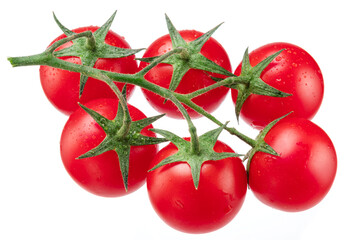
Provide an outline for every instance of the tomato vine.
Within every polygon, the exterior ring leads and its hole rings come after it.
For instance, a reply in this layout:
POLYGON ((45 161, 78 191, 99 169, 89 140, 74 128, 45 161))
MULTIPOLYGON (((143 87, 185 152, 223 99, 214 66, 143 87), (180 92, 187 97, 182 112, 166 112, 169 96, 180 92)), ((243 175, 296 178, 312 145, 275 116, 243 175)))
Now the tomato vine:
MULTIPOLYGON (((167 99, 175 98, 180 102, 190 107, 194 110, 206 117, 221 127, 223 123, 194 103, 192 102, 192 98, 210 90, 210 89, 221 86, 231 86, 234 84, 243 82, 243 77, 229 77, 220 81, 216 84, 194 92, 189 94, 180 94, 156 85, 145 80, 144 75, 154 67, 165 60, 167 58, 172 55, 181 53, 184 49, 182 48, 177 48, 157 58, 149 65, 137 73, 133 74, 124 74, 96 69, 91 67, 67 62, 59 59, 54 56, 54 50, 63 44, 77 38, 86 37, 92 37, 92 32, 84 32, 82 33, 73 35, 58 41, 44 52, 36 55, 21 57, 12 57, 8 58, 13 67, 36 65, 46 65, 70 71, 79 72, 83 74, 106 82, 110 85, 112 85, 112 81, 122 82, 135 85, 153 92, 167 99)), ((237 136, 251 146, 255 145, 255 140, 252 139, 244 135, 234 128, 225 127, 224 129, 233 135, 237 136)))
MULTIPOLYGON (((238 120, 242 110, 252 96, 264 96, 289 99, 294 93, 285 92, 274 87, 264 81, 262 75, 268 71, 272 64, 286 49, 276 49, 252 66, 248 49, 244 53, 240 70, 237 76, 202 54, 202 49, 220 25, 203 34, 196 32, 194 38, 188 38, 190 32, 178 31, 166 14, 166 19, 169 35, 162 38, 171 40, 171 49, 162 55, 145 57, 137 59, 144 63, 136 73, 123 73, 94 68, 95 62, 100 58, 124 58, 133 55, 142 49, 128 49, 111 46, 104 42, 116 13, 116 11, 103 26, 94 31, 73 32, 61 24, 54 14, 55 21, 67 36, 53 42, 43 53, 29 56, 7 58, 13 67, 39 65, 80 73, 79 88, 79 98, 83 96, 86 83, 89 78, 95 78, 107 84, 118 100, 97 99, 86 104, 80 103, 80 108, 72 114, 63 131, 61 152, 64 163, 70 171, 71 176, 81 185, 91 192, 105 196, 120 196, 131 190, 133 185, 140 186, 148 171, 148 187, 150 198, 157 211, 172 226, 182 231, 196 233, 212 231, 226 224, 236 215, 242 205, 246 191, 248 177, 250 186, 254 186, 254 191, 263 202, 283 210, 304 210, 318 203, 327 193, 334 179, 336 170, 336 156, 334 147, 326 134, 308 120, 293 119, 288 125, 285 120, 288 114, 275 119, 265 126, 255 139, 249 137, 218 119, 193 100, 216 89, 223 88, 236 90, 235 113, 238 120), (165 115, 146 117, 137 109, 127 103, 126 94, 127 84, 135 85, 157 95, 164 100, 163 104, 172 102, 187 122, 190 136, 182 138, 166 130, 152 128, 152 123, 165 115), (302 167, 290 159, 299 169, 295 170, 295 166, 285 166, 285 160, 291 156, 296 159, 301 157, 286 152, 282 143, 277 144, 271 135, 273 131, 284 141, 284 134, 280 133, 279 125, 286 132, 294 132, 289 127, 299 128, 298 137, 303 138, 309 134, 315 134, 316 144, 307 140, 302 149, 296 149, 305 157, 298 162, 321 161, 323 166, 329 164, 331 168, 325 177, 318 171, 308 169, 307 163, 302 167), (271 177, 268 173, 263 177, 258 173, 263 166, 269 168, 259 156, 264 155, 266 160, 281 164, 289 170, 290 174, 311 175, 305 182, 303 176, 298 176, 302 186, 313 188, 312 194, 307 196, 304 189, 295 189, 282 178, 274 175, 278 172, 274 169, 271 177), (189 70, 197 70, 213 84, 185 93, 176 92, 189 70), (237 154, 229 147, 217 139, 223 130, 239 138, 252 148, 245 154, 237 154), (167 88, 146 79, 148 73, 163 64, 172 66, 170 83, 167 88), (199 136, 193 121, 192 113, 189 108, 219 126, 217 128, 199 136), (74 141, 83 141, 80 137, 91 138, 87 134, 78 132, 87 124, 91 130, 94 138, 100 138, 87 148, 83 145, 82 149, 65 146, 71 141, 67 136, 72 135, 74 141), (130 154, 134 148, 137 155, 145 161, 134 160, 139 178, 129 180, 130 154), (270 180, 275 179, 277 184, 270 189, 254 184, 270 180), (110 187, 104 178, 112 179, 114 186, 119 184, 114 178, 121 178, 125 192, 117 186, 110 187), (82 64, 66 61, 60 57, 80 56, 82 64), (100 168, 106 168, 106 174, 93 177, 94 165, 100 168), (119 170, 113 168, 111 155, 115 152, 118 159, 119 170), (270 203, 270 194, 285 195, 277 198, 282 204, 270 203), (209 207, 206 213, 201 213, 210 200, 220 202, 214 207, 209 207), (172 142, 158 153, 156 145, 166 141, 172 142), (185 192, 178 188, 187 183, 194 182, 185 192), (166 175, 167 183, 157 184, 153 181, 163 181, 161 175, 166 175), (81 172, 71 170, 75 164, 82 168, 81 172), (328 151, 316 151, 314 146, 321 146, 328 151), (122 92, 115 83, 125 83, 122 92), (324 187, 314 186, 315 182, 323 181, 324 187), (60 49, 63 45, 72 41, 72 46, 60 49), (79 129, 77 134, 71 134, 73 126, 79 129), (242 162, 247 160, 247 176, 242 162), (253 171, 251 166, 253 158, 257 172, 253 171), (176 185, 172 183, 176 178, 181 178, 176 185), (90 182, 92 186, 85 186, 85 179, 90 182), (282 187, 287 187, 290 193, 285 193, 282 187), (186 163, 190 167, 185 175, 186 163), (110 153, 103 159, 97 157, 110 153), (219 176, 214 174, 212 169, 216 169, 219 176), (157 139, 155 133, 164 137, 157 139), (148 169, 151 159, 154 164, 148 169), (150 148, 139 148, 151 144, 150 148), (175 168, 183 171, 177 174, 175 168), (184 203, 190 206, 184 210, 184 203), (164 172, 156 173, 164 167, 164 172), (185 196, 193 196, 191 201, 185 196), (271 146, 267 142, 274 144, 276 148, 271 146), (106 112, 104 108, 109 110, 111 114, 106 112), (290 200, 297 204, 291 205, 290 200), (325 158, 322 153, 327 153, 325 158)), ((289 145, 302 145, 290 139, 289 145)))

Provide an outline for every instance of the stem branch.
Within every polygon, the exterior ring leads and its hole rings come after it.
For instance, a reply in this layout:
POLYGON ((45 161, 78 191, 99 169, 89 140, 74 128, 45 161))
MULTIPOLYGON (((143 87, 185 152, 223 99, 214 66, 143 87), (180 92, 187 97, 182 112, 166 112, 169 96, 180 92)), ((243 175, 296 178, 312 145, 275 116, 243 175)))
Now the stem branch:
POLYGON ((83 37, 86 37, 87 39, 92 41, 92 38, 95 41, 94 37, 91 31, 86 31, 84 32, 72 35, 55 42, 48 48, 47 48, 45 52, 49 52, 52 53, 60 46, 75 39, 83 37))
POLYGON ((123 110, 124 114, 123 123, 121 127, 117 133, 117 137, 122 138, 124 138, 129 132, 132 121, 129 113, 129 109, 128 109, 126 100, 121 92, 114 82, 108 77, 104 75, 103 80, 106 82, 116 95, 123 110))
POLYGON ((232 77, 230 77, 223 80, 206 87, 195 91, 188 94, 186 94, 184 95, 190 99, 194 98, 198 96, 216 88, 230 84, 233 80, 232 77))
MULTIPOLYGON (((8 59, 14 67, 20 66, 39 65, 44 65, 84 74, 84 75, 104 81, 110 86, 118 97, 121 105, 124 109, 124 113, 128 112, 125 101, 121 93, 113 81, 122 82, 136 85, 140 87, 156 93, 164 98, 169 99, 177 105, 187 120, 190 119, 189 115, 184 112, 185 108, 180 104, 182 103, 188 106, 197 112, 203 115, 218 125, 223 127, 223 123, 221 122, 202 108, 191 101, 191 98, 215 88, 221 86, 232 83, 236 78, 230 77, 212 85, 189 94, 182 94, 176 93, 145 80, 144 75, 154 67, 173 54, 181 53, 184 49, 182 48, 176 48, 169 52, 161 56, 139 72, 135 74, 124 74, 96 69, 91 67, 76 64, 64 61, 53 56, 54 50, 63 44, 77 38, 84 37, 92 38, 92 32, 84 32, 82 33, 73 35, 56 42, 43 53, 35 55, 23 57, 12 57, 8 59)), ((236 136, 251 146, 255 145, 256 141, 239 132, 234 128, 225 127, 225 129, 231 134, 236 136)), ((192 140, 194 141, 193 150, 196 154, 199 150, 198 141, 196 137, 196 131, 193 123, 190 121, 188 122, 192 140)), ((126 131, 131 121, 128 113, 128 117, 124 117, 124 125, 127 127, 120 130, 121 135, 124 136, 128 133, 126 131)))
POLYGON ((183 115, 186 120, 187 120, 190 134, 191 135, 191 139, 190 140, 192 149, 192 153, 197 155, 201 152, 200 151, 199 137, 198 137, 196 128, 193 123, 187 111, 183 105, 177 99, 172 93, 170 99, 175 105, 176 105, 183 115))
POLYGON ((92 33, 90 37, 87 37, 87 48, 93 51, 96 50, 96 40, 94 35, 92 33))
MULTIPOLYGON (((181 102, 183 103, 197 112, 201 114, 216 124, 220 126, 223 126, 224 124, 212 115, 196 104, 190 100, 190 99, 183 95, 182 94, 174 93, 175 97, 181 102)), ((232 135, 234 135, 249 145, 253 147, 256 145, 256 140, 253 139, 241 133, 237 130, 234 128, 225 127, 224 129, 230 133, 232 135)))

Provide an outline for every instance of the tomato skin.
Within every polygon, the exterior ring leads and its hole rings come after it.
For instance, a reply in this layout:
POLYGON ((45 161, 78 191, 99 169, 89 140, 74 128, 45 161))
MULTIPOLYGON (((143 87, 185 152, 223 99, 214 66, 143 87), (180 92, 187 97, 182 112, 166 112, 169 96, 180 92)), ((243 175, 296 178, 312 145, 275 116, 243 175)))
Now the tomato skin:
POLYGON ((333 145, 330 139, 322 129, 307 119, 297 118, 288 118, 280 121, 272 128, 266 136, 265 141, 281 156, 274 156, 261 152, 257 152, 252 159, 249 170, 249 184, 250 188, 258 199, 269 206, 285 211, 293 212, 306 210, 314 206, 323 199, 330 189, 335 178, 337 166, 337 156, 333 145))
MULTIPOLYGON (((88 78, 81 98, 79 98, 79 91, 80 73, 72 72, 48 66, 40 66, 40 78, 42 87, 47 98, 56 108, 68 116, 77 109, 79 108, 78 103, 79 102, 83 104, 94 99, 101 98, 116 98, 116 96, 106 83, 93 78, 88 78)), ((94 68, 115 72, 132 74, 138 72, 138 66, 134 56, 129 56, 122 58, 99 58, 96 62, 94 68)), ((110 30, 105 39, 105 43, 114 46, 122 48, 130 48, 129 44, 122 37, 110 30)), ((73 32, 78 33, 89 31, 95 32, 100 27, 91 26, 87 27, 83 27, 72 30, 73 32)), ((77 64, 81 64, 81 61, 79 57, 60 57, 60 59, 77 64)), ((129 97, 134 88, 134 85, 127 85, 127 96, 129 97)), ((72 41, 63 45, 56 50, 59 50, 72 46, 72 41)), ((48 46, 61 39, 67 37, 63 33, 48 46)), ((123 88, 124 83, 115 83, 121 89, 123 88)))
MULTIPOLYGON (((115 151, 109 151, 97 156, 83 159, 75 159, 97 146, 105 138, 105 134, 103 130, 88 113, 79 107, 69 118, 63 130, 60 143, 61 157, 66 170, 73 179, 77 183, 86 190, 94 194, 105 197, 116 197, 128 194, 140 188, 145 182, 148 168, 150 163, 158 151, 157 145, 136 146, 132 146, 130 152, 128 186, 128 192, 125 191, 119 165, 118 157, 115 151)), ((92 109, 109 119, 114 119, 116 115, 118 101, 114 99, 97 99, 85 104, 87 107, 92 109)), ((136 108, 128 104, 130 115, 133 121, 139 120, 145 118, 145 115, 136 108)), ((154 132, 147 130, 153 127, 149 125, 140 132, 146 136, 155 137, 154 132)))
MULTIPOLYGON (((292 96, 281 98, 258 95, 253 94, 247 98, 241 110, 240 115, 243 120, 255 128, 261 129, 274 120, 292 111, 289 117, 299 117, 311 120, 318 110, 323 99, 324 87, 323 77, 320 69, 318 65, 311 55, 301 48, 293 44, 292 43, 271 43, 256 49, 249 54, 250 63, 253 67, 269 56, 282 49, 286 49, 274 59, 261 74, 261 79, 268 84, 275 88, 284 92, 292 94, 292 96)), ((237 90, 233 89, 231 91, 234 104, 237 98, 237 90)), ((241 63, 235 71, 235 75, 240 75, 241 71, 241 63)))
MULTIPOLYGON (((221 160, 205 162, 202 167, 199 185, 197 191, 194 186, 189 165, 183 162, 166 165, 148 173, 147 182, 147 186, 149 197, 153 207, 159 216, 169 225, 177 230, 189 233, 204 233, 216 230, 222 227, 231 221, 239 211, 244 201, 247 188, 247 179, 244 166, 239 158, 229 158, 221 160)), ((151 165, 151 168, 160 162, 160 161, 177 152, 176 146, 170 143, 158 153, 151 165)), ((213 150, 217 152, 233 152, 231 148, 218 140, 213 150)))
MULTIPOLYGON (((215 83, 215 81, 210 78, 208 74, 201 70, 190 69, 183 77, 175 92, 184 94, 193 92, 199 89, 206 87, 215 83)), ((203 46, 200 53, 207 58, 213 61, 227 70, 231 72, 231 66, 229 58, 223 47, 214 38, 210 38, 203 46)), ((207 111, 212 112, 221 104, 229 90, 227 87, 220 87, 193 99, 192 101, 207 111)), ((147 90, 143 89, 143 93, 150 104, 160 113, 165 113, 170 117, 180 119, 182 115, 175 105, 169 101, 165 103, 163 98, 156 94, 147 90)), ((173 67, 168 64, 160 63, 145 75, 145 79, 162 87, 169 88, 173 71, 173 67)), ((152 43, 147 49, 143 56, 144 58, 158 56, 162 55, 172 50, 172 45, 170 35, 164 35, 152 43)), ((202 35, 202 33, 194 30, 183 30, 178 32, 186 42, 190 42, 196 39, 202 35)), ((193 118, 197 118, 202 116, 190 108, 185 106, 189 114, 193 118)), ((138 69, 142 69, 148 65, 149 63, 141 62, 138 69)), ((220 77, 223 75, 215 74, 210 74, 215 77, 220 77)))

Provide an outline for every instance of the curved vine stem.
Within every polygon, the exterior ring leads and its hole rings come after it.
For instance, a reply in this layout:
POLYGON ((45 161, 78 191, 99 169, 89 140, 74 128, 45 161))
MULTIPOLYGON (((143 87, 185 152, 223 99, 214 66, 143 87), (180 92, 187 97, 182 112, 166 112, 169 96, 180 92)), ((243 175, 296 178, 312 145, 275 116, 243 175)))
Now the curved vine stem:
POLYGON ((177 99, 173 94, 170 99, 178 108, 183 115, 186 120, 188 124, 189 130, 191 137, 191 141, 190 139, 192 149, 192 153, 198 155, 200 152, 200 146, 196 128, 193 123, 187 111, 183 105, 177 99))
MULTIPOLYGON (((206 92, 217 87, 227 85, 232 83, 233 79, 232 77, 227 78, 206 88, 201 89, 189 94, 180 94, 154 84, 145 80, 144 75, 154 67, 172 55, 183 52, 184 48, 177 48, 159 57, 142 70, 135 74, 124 74, 101 70, 86 66, 72 63, 54 57, 54 50, 65 43, 80 37, 89 37, 93 34, 90 32, 84 32, 70 36, 55 42, 52 46, 42 53, 30 56, 18 57, 12 57, 8 58, 13 67, 21 66, 40 65, 44 65, 62 69, 75 72, 79 72, 90 77, 98 79, 107 83, 119 97, 121 105, 126 103, 121 93, 113 81, 122 82, 136 85, 140 87, 156 93, 164 98, 169 99, 175 103, 183 112, 184 107, 180 104, 182 103, 188 106, 197 112, 203 115, 219 126, 223 126, 224 124, 199 106, 191 101, 192 98, 198 95, 206 92)), ((256 141, 246 136, 238 131, 234 128, 225 127, 225 130, 231 134, 236 136, 251 146, 255 146, 256 141)), ((194 125, 189 124, 192 139, 196 131, 194 125)), ((127 127, 130 121, 131 120, 126 119, 127 127)), ((125 129, 122 134, 126 134, 125 129)), ((195 146, 197 152, 197 143, 195 146)))
POLYGON ((224 86, 230 87, 235 84, 242 83, 244 82, 241 77, 236 76, 236 77, 231 76, 231 77, 226 78, 211 85, 200 89, 190 93, 184 95, 190 99, 194 98, 211 90, 215 89, 219 87, 224 86))
MULTIPOLYGON (((183 95, 176 93, 174 93, 175 96, 178 100, 194 110, 195 111, 201 114, 216 124, 220 126, 223 126, 224 124, 212 115, 199 106, 193 102, 187 97, 183 95)), ((231 134, 236 136, 243 141, 252 147, 254 147, 256 144, 256 140, 253 139, 239 132, 237 129, 228 127, 224 127, 224 131, 225 130, 231 134)))
POLYGON ((109 86, 111 88, 118 98, 120 104, 123 110, 124 115, 123 118, 123 123, 120 129, 118 130, 117 135, 120 138, 124 138, 128 134, 130 127, 132 121, 130 116, 128 107, 127 106, 127 102, 124 96, 114 82, 108 77, 104 75, 104 80, 109 86))
POLYGON ((66 43, 76 39, 78 38, 85 37, 92 43, 94 42, 94 37, 92 32, 90 31, 87 31, 80 33, 64 38, 59 41, 55 42, 49 47, 47 49, 45 52, 50 52, 48 53, 54 54, 54 51, 60 46, 66 43))

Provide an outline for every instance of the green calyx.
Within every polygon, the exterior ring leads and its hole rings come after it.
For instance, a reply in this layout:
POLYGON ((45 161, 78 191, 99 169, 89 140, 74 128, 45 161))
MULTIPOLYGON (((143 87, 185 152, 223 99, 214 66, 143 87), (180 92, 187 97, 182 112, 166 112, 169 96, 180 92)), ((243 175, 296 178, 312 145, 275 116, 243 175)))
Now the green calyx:
POLYGON ((262 130, 260 132, 256 138, 256 143, 254 147, 246 154, 243 160, 243 161, 248 160, 247 163, 247 172, 249 172, 251 161, 253 157, 256 152, 262 152, 270 154, 275 156, 279 156, 279 155, 271 146, 266 143, 264 139, 267 134, 272 128, 272 127, 282 119, 291 114, 291 112, 279 118, 274 120, 271 122, 262 130))
MULTIPOLYGON (((205 57, 200 53, 201 49, 205 43, 218 28, 221 24, 212 29, 195 40, 187 43, 176 29, 166 14, 166 21, 172 43, 172 49, 179 48, 183 50, 178 54, 174 54, 162 62, 169 64, 173 66, 173 73, 171 81, 169 86, 169 90, 175 91, 181 81, 182 78, 186 73, 189 69, 197 69, 210 72, 217 73, 227 76, 234 76, 233 74, 205 57)), ((139 60, 146 62, 151 62, 158 57, 153 57, 151 58, 140 58, 139 60)))
MULTIPOLYGON (((105 43, 105 38, 107 34, 116 15, 116 10, 115 13, 110 17, 106 23, 102 25, 99 29, 92 33, 91 37, 85 38, 80 38, 73 40, 73 45, 67 48, 54 52, 54 55, 57 57, 72 56, 79 57, 83 65, 87 66, 92 67, 94 66, 98 58, 120 58, 129 56, 135 54, 144 49, 130 49, 120 48, 109 45, 105 43)), ((64 32, 66 36, 71 36, 76 34, 61 24, 54 14, 54 18, 60 29, 64 32)), ((82 95, 85 85, 88 79, 88 76, 81 74, 80 80, 79 97, 82 95)))
POLYGON ((242 64, 241 72, 240 76, 234 78, 234 80, 230 87, 238 90, 238 94, 235 106, 235 112, 238 121, 241 109, 243 105, 246 100, 251 94, 255 94, 276 97, 287 97, 292 95, 287 93, 286 93, 272 87, 263 81, 260 76, 263 71, 284 49, 281 50, 271 55, 256 65, 256 66, 252 67, 249 60, 248 48, 247 48, 243 57, 242 64))
MULTIPOLYGON (((96 156, 108 151, 115 151, 118 155, 121 173, 126 191, 128 187, 128 176, 129 164, 130 150, 131 146, 136 146, 158 144, 167 141, 166 139, 145 136, 140 133, 142 129, 164 116, 164 114, 135 121, 131 121, 126 127, 126 131, 123 131, 124 119, 128 111, 123 111, 123 108, 119 102, 116 118, 112 120, 106 118, 95 111, 81 104, 80 105, 102 128, 106 134, 106 136, 102 142, 96 147, 77 158, 80 159, 96 156)), ((124 90, 122 94, 126 94, 124 90)))
POLYGON ((231 157, 236 157, 240 156, 239 154, 227 152, 218 153, 213 150, 215 144, 216 144, 218 137, 225 126, 223 126, 216 129, 210 131, 204 134, 198 138, 199 144, 199 149, 197 153, 193 149, 192 143, 166 130, 152 129, 152 131, 161 135, 170 141, 178 148, 178 152, 165 159, 148 171, 152 171, 160 167, 171 163, 180 162, 186 162, 191 168, 191 172, 195 188, 198 189, 201 171, 202 164, 207 161, 214 161, 223 159, 231 157))

